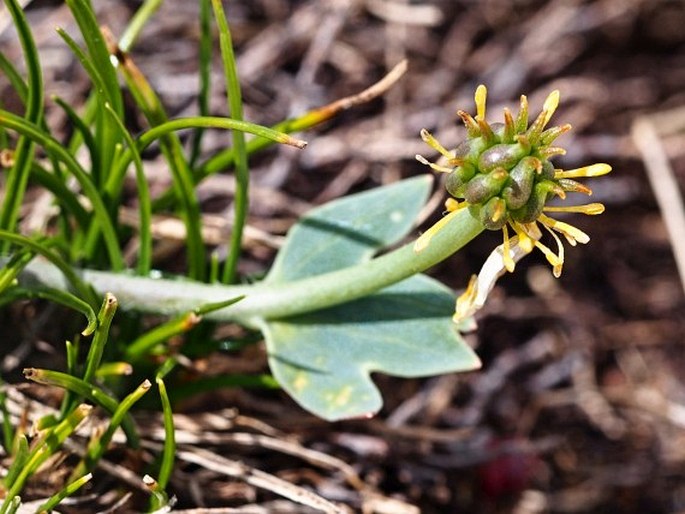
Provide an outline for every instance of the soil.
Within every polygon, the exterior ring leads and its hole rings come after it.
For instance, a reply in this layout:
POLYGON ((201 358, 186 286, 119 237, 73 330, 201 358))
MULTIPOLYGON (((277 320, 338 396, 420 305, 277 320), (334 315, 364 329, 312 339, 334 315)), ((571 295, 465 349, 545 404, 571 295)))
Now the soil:
MULTIPOLYGON (((257 236, 248 237, 241 274, 258 274, 267 268, 279 239, 302 211, 333 198, 430 171, 415 160, 415 154, 433 155, 417 135, 425 126, 446 146, 454 147, 465 134, 455 110, 474 113, 473 94, 477 84, 487 84, 489 119, 497 119, 505 106, 516 109, 519 94, 526 94, 536 115, 549 91, 560 89, 562 101, 553 121, 574 125, 558 142, 568 153, 554 162, 565 169, 603 161, 613 166, 612 174, 592 180, 593 200, 606 204, 605 214, 569 220, 592 236, 589 244, 567 249, 563 275, 555 280, 541 253, 533 253, 499 281, 468 339, 484 362, 481 371, 416 380, 376 376, 386 404, 374 419, 326 423, 307 414, 280 391, 219 390, 178 405, 179 463, 170 484, 178 512, 214 512, 543 513, 685 513, 685 300, 676 255, 684 256, 679 184, 685 181, 685 2, 661 0, 451 0, 416 2, 397 0, 235 0, 224 3, 232 30, 248 120, 267 125, 358 92, 372 85, 404 58, 409 71, 381 97, 355 107, 303 135, 308 149, 271 148, 251 160, 253 191, 249 222, 257 236)), ((141 35, 130 55, 156 88, 172 117, 197 113, 198 2, 166 1, 141 35)), ((79 104, 89 89, 87 78, 52 28, 58 25, 76 34, 68 9, 60 2, 32 1, 27 10, 41 50, 47 91, 79 104)), ((3 316, 3 376, 19 385, 21 368, 48 362, 62 351, 64 338, 51 332, 50 312, 43 304, 16 307, 3 316)), ((129 452, 120 445, 112 450, 86 495, 63 512, 135 512, 145 504, 141 476, 152 454, 129 452)), ((496 232, 486 234, 430 273, 455 289, 462 289, 500 239, 496 232)), ((220 352, 193 364, 196 370, 246 373, 265 370, 263 349, 253 346, 242 352, 220 352)), ((230 213, 233 183, 229 172, 208 178, 199 189, 204 212, 220 216, 230 213)), ((140 2, 92 0, 100 22, 119 35, 140 2)), ((184 263, 173 235, 159 240, 157 264, 169 271, 182 271, 184 263)), ((144 410, 136 414, 148 453, 162 441, 160 417, 144 410)), ((211 112, 227 112, 216 48, 211 112)), ((145 166, 152 182, 160 191, 170 180, 162 162, 153 152, 145 166)), ((23 61, 12 27, 3 27, 0 47, 14 63, 23 61)), ((50 102, 46 121, 59 135, 70 132, 62 111, 50 102)), ((206 156, 231 143, 227 133, 210 132, 203 148, 206 156)), ((18 389, 12 393, 50 406, 55 401, 42 388, 18 389)), ((31 190, 22 228, 31 230, 31 213, 43 204, 40 192, 31 190)), ((1 101, 8 109, 17 104, 5 79, 0 77, 1 101)), ((29 492, 38 498, 51 492, 36 480, 29 492)), ((144 120, 131 109, 131 125, 145 126, 144 120)), ((74 459, 67 457, 54 469, 63 469, 74 459)), ((438 207, 422 228, 440 216, 438 207)))

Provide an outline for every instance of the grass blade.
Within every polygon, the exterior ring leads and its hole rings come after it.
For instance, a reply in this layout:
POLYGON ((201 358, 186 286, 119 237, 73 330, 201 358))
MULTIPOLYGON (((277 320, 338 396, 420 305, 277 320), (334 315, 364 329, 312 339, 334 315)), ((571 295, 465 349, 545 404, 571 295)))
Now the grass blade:
MULTIPOLYGON (((230 243, 222 279, 223 283, 234 283, 237 266, 241 251, 243 231, 247 216, 249 200, 248 196, 249 186, 249 172, 244 133, 233 130, 232 134, 235 162, 236 190, 234 196, 234 217, 230 243)), ((219 31, 220 47, 227 88, 229 112, 232 118, 241 121, 243 117, 241 93, 230 32, 223 8, 220 0, 212 0, 212 6, 219 31)))
POLYGON ((124 398, 113 413, 107 428, 101 437, 91 440, 88 447, 86 455, 82 461, 74 468, 71 475, 72 479, 94 469, 100 459, 107 449, 116 431, 126 418, 131 408, 151 387, 149 380, 144 380, 135 390, 124 398))
POLYGON ((27 462, 29 455, 29 445, 27 437, 25 434, 19 434, 16 439, 8 448, 8 454, 10 451, 13 455, 13 460, 9 468, 5 477, 2 478, 5 485, 11 485, 17 478, 27 462))
MULTIPOLYGON (((190 117, 171 120, 151 128, 139 136, 137 141, 138 151, 141 152, 150 145, 169 133, 186 129, 200 127, 242 131, 259 137, 251 142, 266 140, 267 145, 271 142, 293 146, 302 149, 307 145, 306 141, 292 137, 285 133, 274 130, 270 128, 244 121, 234 120, 230 118, 222 117, 207 116, 205 117, 190 117)), ((105 188, 111 196, 118 197, 117 184, 121 184, 126 170, 132 159, 132 155, 127 151, 110 177, 110 181, 105 188)), ((163 194, 164 199, 153 202, 153 211, 169 204, 169 194, 163 194)), ((174 193, 173 189, 170 193, 174 193)))
MULTIPOLYGON (((63 420, 45 433, 41 435, 31 450, 25 464, 11 484, 6 494, 6 498, 12 498, 18 495, 27 479, 32 475, 39 466, 58 450, 67 437, 73 433, 76 428, 92 409, 89 405, 82 404, 75 409, 63 420)), ((4 503, 0 512, 3 513, 7 511, 6 503, 4 503)))
MULTIPOLYGON (((43 115, 43 83, 37 48, 22 9, 17 0, 5 0, 6 5, 13 19, 24 54, 27 71, 26 109, 25 116, 28 121, 39 124, 43 115)), ((7 180, 5 186, 5 195, 0 206, 0 229, 11 230, 15 228, 24 196, 34 152, 34 145, 30 138, 24 135, 18 141, 14 154, 14 163, 7 175, 7 180)), ((8 247, 6 244, 2 246, 6 251, 8 247)))
MULTIPOLYGON (((172 175, 174 191, 181 207, 181 214, 186 228, 187 244, 187 254, 190 277, 196 280, 203 280, 205 275, 205 250, 201 235, 201 225, 199 204, 194 189, 192 173, 183 153, 183 149, 179 139, 173 132, 163 136, 160 140, 160 146, 169 166, 172 175)), ((114 51, 120 64, 119 68, 136 102, 148 121, 153 127, 166 122, 168 118, 161 102, 145 77, 128 55, 119 49, 114 47, 114 51)))
MULTIPOLYGON (((57 254, 51 250, 45 244, 15 233, 0 230, 0 239, 10 243, 18 245, 44 257, 57 267, 69 282, 76 292, 80 294, 82 298, 91 303, 93 302, 96 297, 90 286, 83 282, 71 266, 67 263, 57 254)), ((98 304, 95 301, 94 305, 98 304)))
POLYGON ((123 100, 115 69, 98 23, 88 0, 66 0, 66 3, 75 19, 86 44, 93 66, 98 70, 102 79, 103 93, 108 101, 119 115, 123 115, 123 100))
POLYGON ((168 321, 143 334, 127 347, 125 352, 127 360, 137 360, 139 359, 157 345, 166 341, 172 337, 189 331, 199 323, 203 315, 210 312, 227 307, 243 299, 245 296, 239 296, 226 301, 207 304, 168 321))
POLYGON ((89 383, 93 381, 96 371, 100 365, 105 346, 109 336, 109 329, 118 305, 116 298, 112 294, 107 293, 97 317, 98 323, 86 360, 86 368, 83 377, 84 382, 89 383))
MULTIPOLYGON (((209 116, 209 110, 210 87, 212 47, 211 20, 211 15, 210 0, 199 0, 199 19, 200 31, 198 63, 199 67, 198 73, 200 85, 198 95, 198 108, 200 116, 209 116)), ((201 142, 204 132, 204 128, 197 128, 194 133, 191 144, 191 153, 190 162, 191 168, 194 168, 201 151, 201 142)))
MULTIPOLYGON (((101 165, 99 151, 94 137, 86 123, 75 111, 71 106, 58 96, 53 95, 52 100, 63 109, 70 122, 81 135, 83 142, 88 150, 92 170, 99 169, 101 165)), ((58 196, 61 203, 62 199, 61 196, 58 196)))
MULTIPOLYGON (((96 83, 99 92, 98 99, 102 108, 104 101, 108 102, 119 116, 124 115, 122 94, 119 85, 115 69, 98 23, 94 14, 89 0, 65 0, 78 25, 88 50, 89 58, 81 63, 90 61, 91 65, 85 67, 92 79, 96 69, 101 78, 101 85, 96 83)), ((117 129, 110 124, 100 109, 95 114, 95 136, 98 144, 101 167, 93 170, 93 181, 100 186, 103 184, 110 169, 114 155, 116 142, 115 133, 117 129)))
POLYGON ((52 511, 63 500, 72 495, 92 479, 92 474, 88 473, 78 478, 70 483, 60 491, 51 497, 37 509, 38 514, 45 514, 52 511))
POLYGON ((97 187, 91 180, 87 173, 62 144, 44 132, 34 124, 27 121, 4 110, 0 110, 0 125, 7 127, 26 136, 41 146, 46 152, 65 165, 79 183, 92 205, 94 217, 92 222, 98 224, 101 228, 112 268, 116 270, 123 270, 125 265, 114 226, 97 187))
MULTIPOLYGON (((355 106, 368 102, 384 93, 398 81, 406 71, 408 66, 407 61, 405 60, 399 63, 385 76, 379 81, 368 88, 356 94, 339 99, 331 103, 311 110, 298 117, 286 120, 277 124, 271 128, 289 134, 310 129, 355 106)), ((235 163, 235 156, 234 149, 230 148, 218 153, 204 163, 196 172, 195 179, 198 183, 202 178, 215 173, 235 163)), ((260 140, 254 140, 248 143, 247 150, 250 155, 272 144, 270 141, 260 140)))
MULTIPOLYGON (((166 488, 170 479, 173 469, 176 450, 175 430, 171 405, 163 379, 158 375, 155 380, 158 386, 163 413, 164 427, 165 437, 157 483, 157 490, 161 492, 163 498, 167 499, 166 488)), ((152 498, 153 504, 153 509, 157 509, 163 506, 159 502, 160 497, 154 494, 152 498)))
POLYGON ((14 254, 0 271, 0 299, 4 296, 5 290, 14 285, 19 274, 32 258, 35 254, 29 250, 23 248, 22 250, 14 254))
POLYGON ((0 70, 6 76, 21 102, 25 104, 28 96, 28 86, 19 72, 11 61, 6 57, 4 53, 0 52, 0 70))
MULTIPOLYGON (((76 377, 61 372, 43 369, 33 368, 25 368, 23 371, 25 378, 41 384, 59 387, 70 391, 102 407, 111 414, 115 413, 120 402, 115 398, 104 392, 101 388, 76 377)), ((133 420, 130 416, 126 416, 121 425, 127 437, 130 446, 137 448, 139 444, 139 439, 134 426, 133 420)))
POLYGON ((137 266, 137 271, 140 276, 147 276, 151 269, 152 249, 151 222, 151 202, 149 190, 143 167, 142 159, 138 150, 135 142, 122 121, 108 103, 105 107, 119 129, 122 136, 126 142, 135 167, 136 184, 138 193, 139 215, 139 250, 137 266))
POLYGON ((38 298, 48 300, 62 305, 82 313, 86 317, 88 325, 80 334, 87 336, 93 333, 98 325, 98 321, 95 313, 93 309, 88 303, 69 293, 61 290, 43 287, 27 289, 19 287, 15 287, 3 293, 2 300, 2 304, 6 301, 13 301, 20 298, 38 298))
POLYGON ((0 378, 0 413, 2 416, 2 443, 6 455, 12 455, 13 443, 15 437, 15 433, 11 423, 11 419, 7 404, 7 395, 3 381, 0 378))
POLYGON ((145 25, 162 4, 163 0, 146 0, 135 13, 121 37, 120 37, 118 45, 122 51, 127 52, 132 48, 145 25))

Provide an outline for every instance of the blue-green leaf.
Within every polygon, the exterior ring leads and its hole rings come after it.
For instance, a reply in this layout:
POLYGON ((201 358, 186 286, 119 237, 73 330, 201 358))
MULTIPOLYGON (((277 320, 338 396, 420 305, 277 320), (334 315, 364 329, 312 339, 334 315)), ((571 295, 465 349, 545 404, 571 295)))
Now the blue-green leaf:
POLYGON ((263 327, 268 349, 270 367, 277 381, 304 408, 325 419, 332 420, 372 415, 382 407, 381 395, 369 376, 373 371, 404 377, 416 377, 477 369, 480 365, 479 359, 463 340, 451 320, 455 299, 450 290, 427 276, 417 275, 368 297, 335 307, 287 319, 265 323, 263 327))
POLYGON ((314 209, 307 214, 290 230, 285 244, 280 251, 266 281, 271 282, 288 282, 357 264, 372 257, 379 249, 394 244, 407 234, 412 227, 429 194, 432 181, 431 176, 425 175, 339 199, 314 209))

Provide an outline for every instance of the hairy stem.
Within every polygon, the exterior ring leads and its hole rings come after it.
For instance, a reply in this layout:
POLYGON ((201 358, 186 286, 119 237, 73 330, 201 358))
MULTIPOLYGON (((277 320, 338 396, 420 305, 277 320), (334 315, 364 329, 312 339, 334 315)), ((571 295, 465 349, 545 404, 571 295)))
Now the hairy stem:
MULTIPOLYGON (((233 286, 203 284, 187 280, 140 277, 126 274, 88 270, 81 271, 82 279, 93 286, 99 294, 112 293, 118 300, 121 308, 172 315, 176 315, 196 309, 202 305, 244 295, 244 299, 229 307, 206 314, 207 319, 237 322, 257 329, 261 320, 282 318, 313 311, 361 298, 425 270, 446 259, 483 231, 482 225, 465 210, 455 216, 439 231, 434 235, 427 247, 417 253, 412 242, 384 255, 358 265, 292 282, 280 283, 261 282, 253 285, 233 286)), ((69 285, 57 268, 45 261, 34 259, 19 276, 20 284, 25 287, 40 285, 67 289, 69 285)))

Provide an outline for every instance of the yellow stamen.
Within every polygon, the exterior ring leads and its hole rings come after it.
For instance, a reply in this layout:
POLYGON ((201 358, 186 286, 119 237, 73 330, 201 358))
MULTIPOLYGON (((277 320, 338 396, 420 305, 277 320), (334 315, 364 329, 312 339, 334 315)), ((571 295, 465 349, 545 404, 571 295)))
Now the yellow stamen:
POLYGON ((555 230, 563 234, 574 247, 577 241, 582 244, 586 244, 590 239, 588 235, 581 230, 567 223, 552 219, 542 213, 537 220, 542 223, 542 224, 555 230))
POLYGON ((453 168, 439 165, 435 163, 430 162, 422 156, 417 154, 415 157, 417 161, 423 164, 428 166, 435 171, 442 173, 451 173, 453 170, 453 168))
POLYGON ((533 244, 534 239, 527 233, 524 226, 516 222, 511 223, 511 227, 519 238, 519 245, 523 250, 524 252, 528 253, 532 252, 535 245, 533 244))
POLYGON ((503 236, 503 261, 504 265, 508 272, 513 273, 515 268, 515 263, 512 257, 511 257, 509 236, 508 231, 506 223, 502 228, 503 236))
POLYGON ((597 215, 602 214, 605 210, 604 204, 599 203, 592 203, 590 204, 574 206, 547 206, 542 209, 546 212, 580 213, 588 215, 597 215))
POLYGON ((449 212, 453 212, 457 210, 462 209, 468 206, 468 202, 459 202, 454 198, 450 197, 445 200, 445 209, 449 212))
POLYGON ((421 129, 420 134, 423 141, 441 154, 445 157, 451 160, 455 158, 455 155, 442 146, 432 134, 425 129, 421 129))
POLYGON ((545 120, 543 126, 547 125, 557 108, 559 104, 560 96, 559 90, 553 90, 548 96, 545 101, 543 105, 543 110, 545 113, 545 120))
POLYGON ((553 265, 553 274, 555 278, 559 278, 561 274, 564 260, 564 249, 563 245, 561 241, 554 231, 545 225, 543 225, 556 241, 558 249, 557 257, 559 261, 559 265, 553 265))
POLYGON ((545 245, 539 241, 535 241, 535 247, 539 249, 545 256, 547 260, 553 267, 553 271, 554 275, 558 278, 557 271, 562 269, 563 261, 554 252, 545 245))
POLYGON ((597 163, 592 165, 569 170, 555 170, 555 179, 567 178, 590 177, 595 177, 608 174, 612 169, 610 165, 603 163, 597 163))
POLYGON ((486 108, 487 90, 486 86, 481 84, 477 88, 475 92, 475 101, 477 110, 477 114, 476 119, 485 121, 486 108))
POLYGON ((448 214, 442 218, 432 226, 423 233, 416 241, 414 247, 414 252, 419 253, 425 249, 429 245, 430 241, 434 235, 438 233, 442 228, 448 224, 451 220, 459 211, 453 211, 448 214))

